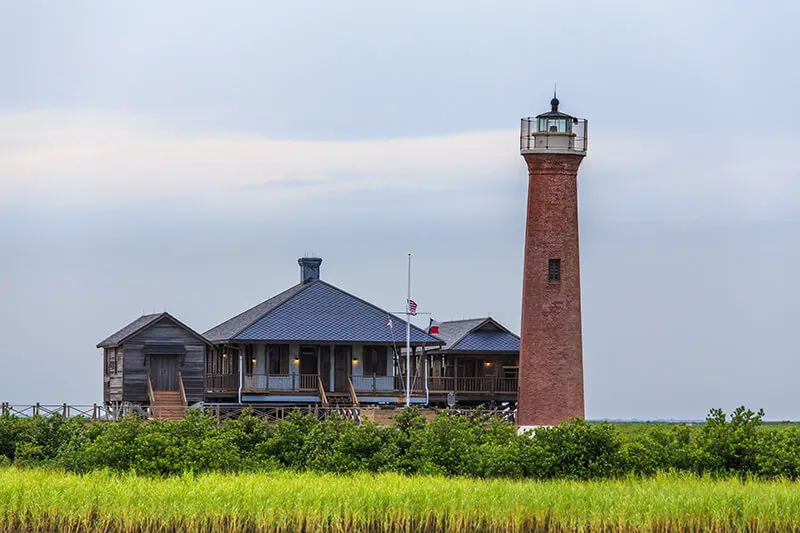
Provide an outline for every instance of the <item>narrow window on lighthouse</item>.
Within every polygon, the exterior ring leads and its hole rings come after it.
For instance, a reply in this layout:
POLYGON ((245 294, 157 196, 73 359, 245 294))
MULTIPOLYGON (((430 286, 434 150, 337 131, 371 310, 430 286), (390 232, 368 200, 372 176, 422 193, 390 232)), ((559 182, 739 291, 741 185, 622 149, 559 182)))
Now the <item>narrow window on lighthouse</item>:
POLYGON ((548 270, 549 283, 560 283, 561 277, 561 268, 560 270, 561 263, 560 259, 549 259, 548 270))

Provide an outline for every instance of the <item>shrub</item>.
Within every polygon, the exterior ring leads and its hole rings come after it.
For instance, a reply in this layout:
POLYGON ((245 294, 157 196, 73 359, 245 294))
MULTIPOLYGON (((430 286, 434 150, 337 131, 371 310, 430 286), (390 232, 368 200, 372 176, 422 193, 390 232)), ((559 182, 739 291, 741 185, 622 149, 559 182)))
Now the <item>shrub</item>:
POLYGON ((787 477, 793 479, 800 477, 800 428, 790 427, 777 431, 772 431, 761 433, 755 459, 757 471, 760 475, 768 477, 787 477))
POLYGON ((652 475, 660 471, 669 471, 692 470, 692 463, 690 446, 691 428, 684 426, 673 426, 657 425, 635 434, 623 442, 620 450, 622 469, 639 476, 652 475))
POLYGON ((705 423, 694 429, 679 425, 650 425, 625 434, 611 424, 573 420, 551 428, 539 428, 531 435, 518 435, 516 426, 478 411, 466 417, 443 413, 427 423, 417 408, 406 409, 396 417, 395 424, 383 427, 370 423, 358 425, 334 415, 323 421, 294 409, 285 419, 271 425, 247 411, 239 418, 218 425, 216 420, 192 410, 182 422, 144 421, 132 415, 114 423, 37 416, 30 418, 0 417, 0 464, 54 467, 80 473, 101 469, 160 477, 192 472, 290 469, 342 473, 393 471, 408 474, 435 474, 476 477, 595 479, 628 475, 651 476, 666 470, 727 475, 800 478, 800 428, 763 429, 763 411, 754 412, 739 406, 729 417, 720 409, 711 410, 705 423))
POLYGON ((764 413, 763 409, 756 413, 742 406, 735 409, 728 421, 725 413, 720 409, 712 409, 693 442, 692 451, 695 468, 700 473, 708 472, 719 474, 730 473, 744 475, 757 473, 757 463, 756 459, 759 443, 758 427, 762 424, 764 413))
POLYGON ((310 414, 304 415, 296 408, 283 420, 276 423, 274 429, 265 441, 257 444, 254 453, 259 457, 272 457, 280 466, 296 469, 302 469, 306 463, 306 450, 305 441, 312 428, 319 424, 316 418, 310 414))
POLYGON ((551 428, 538 429, 533 436, 534 447, 539 446, 538 450, 528 450, 536 455, 536 460, 533 464, 536 470, 529 473, 536 477, 545 479, 554 478, 575 479, 584 480, 594 478, 612 477, 621 473, 622 462, 619 452, 621 445, 619 434, 609 423, 589 424, 580 418, 551 428))

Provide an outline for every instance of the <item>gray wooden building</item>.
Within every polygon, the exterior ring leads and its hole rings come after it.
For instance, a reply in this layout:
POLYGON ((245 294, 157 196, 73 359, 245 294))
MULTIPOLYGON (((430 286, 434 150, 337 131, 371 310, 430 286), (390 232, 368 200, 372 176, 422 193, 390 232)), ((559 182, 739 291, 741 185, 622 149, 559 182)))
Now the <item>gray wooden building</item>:
POLYGON ((188 405, 205 401, 205 364, 208 353, 214 348, 204 337, 187 326, 167 312, 141 316, 97 345, 103 349, 103 385, 104 403, 125 402, 153 407, 157 404, 162 408, 162 414, 167 415, 173 410, 177 412, 188 405))
MULTIPOLYGON (((300 258, 300 283, 209 329, 202 336, 166 312, 142 316, 98 344, 104 353, 104 402, 129 402, 169 415, 172 409, 181 412, 191 404, 335 405, 391 404, 404 403, 406 382, 405 321, 383 309, 320 279, 320 258, 300 258)), ((411 402, 444 404, 454 396, 463 403, 485 403, 516 400, 519 338, 491 318, 443 323, 438 337, 412 324, 411 328, 411 402)))

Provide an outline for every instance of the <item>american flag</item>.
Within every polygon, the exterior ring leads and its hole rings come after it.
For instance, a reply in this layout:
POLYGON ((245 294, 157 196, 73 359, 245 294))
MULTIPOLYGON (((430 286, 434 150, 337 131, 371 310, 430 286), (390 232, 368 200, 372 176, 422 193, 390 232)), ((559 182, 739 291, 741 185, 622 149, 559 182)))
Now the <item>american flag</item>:
POLYGON ((410 299, 408 301, 408 306, 411 316, 416 316, 417 312, 417 304, 414 300, 410 299))

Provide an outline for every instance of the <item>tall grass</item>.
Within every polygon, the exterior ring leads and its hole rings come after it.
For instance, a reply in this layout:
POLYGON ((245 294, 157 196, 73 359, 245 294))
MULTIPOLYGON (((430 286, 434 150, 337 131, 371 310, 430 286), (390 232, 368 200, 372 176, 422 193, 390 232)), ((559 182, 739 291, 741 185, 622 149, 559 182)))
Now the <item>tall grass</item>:
POLYGON ((646 480, 629 479, 584 482, 487 480, 435 477, 409 477, 393 474, 343 476, 281 472, 265 474, 213 474, 167 478, 151 478, 96 472, 83 476, 36 469, 0 468, 0 531, 238 532, 397 531, 443 532, 492 531, 658 531, 772 532, 800 530, 800 486, 790 481, 764 481, 716 480, 687 476, 660 475, 646 480))

